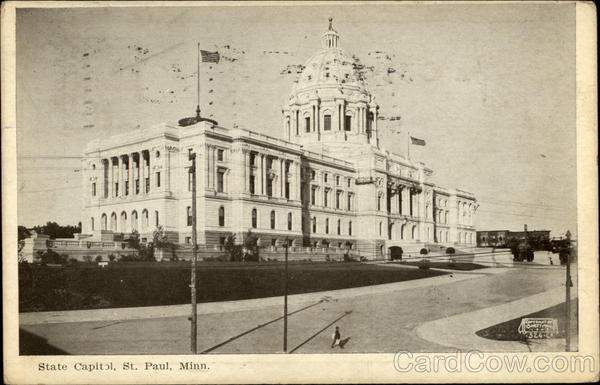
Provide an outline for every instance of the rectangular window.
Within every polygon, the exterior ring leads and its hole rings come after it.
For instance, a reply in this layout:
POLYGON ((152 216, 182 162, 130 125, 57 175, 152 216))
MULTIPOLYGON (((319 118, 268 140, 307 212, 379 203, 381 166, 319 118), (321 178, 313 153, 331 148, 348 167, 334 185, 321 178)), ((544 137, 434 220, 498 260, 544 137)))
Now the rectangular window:
POLYGON ((124 190, 125 195, 129 195, 129 181, 125 181, 125 192, 124 190))
POLYGON ((348 194, 347 205, 347 210, 350 211, 352 210, 353 198, 353 194, 348 194))
POLYGON ((118 197, 119 195, 119 183, 117 183, 119 182, 115 183, 115 197, 118 197))
POLYGON ((255 166, 256 164, 256 153, 251 153, 250 156, 250 164, 251 166, 255 166))
POLYGON ((325 173, 323 175, 324 182, 327 183, 328 181, 328 175, 329 174, 325 173))
POLYGON ((326 131, 330 131, 331 129, 331 115, 324 115, 324 130, 326 131))
POLYGON ((327 189, 325 189, 324 194, 324 207, 328 207, 328 200, 329 190, 327 189))
POLYGON ((224 150, 222 149, 217 149, 217 160, 219 161, 223 161, 224 159, 224 150))
POLYGON ((267 181, 267 196, 271 197, 273 194, 273 179, 268 178, 267 181))
POLYGON ((285 197, 286 199, 290 199, 290 184, 289 182, 285 182, 285 197))
POLYGON ((146 193, 150 191, 150 178, 148 177, 149 178, 145 178, 145 190, 144 192, 146 193))
POLYGON ((345 116, 345 123, 344 125, 345 131, 351 131, 351 126, 352 120, 351 116, 345 116))
POLYGON ((191 244, 191 237, 185 237, 185 243, 187 244, 191 244))
POLYGON ((160 187, 161 185, 161 174, 160 172, 156 172, 156 187, 160 187))
POLYGON ((96 184, 94 181, 92 184, 92 196, 96 196, 96 184))
POLYGON ((187 226, 192 226, 193 219, 192 216, 192 209, 191 207, 187 207, 187 226))
POLYGON ((138 194, 140 193, 140 181, 141 180, 137 179, 135 181, 135 193, 138 194))
POLYGON ((309 133, 310 131, 310 117, 306 117, 305 120, 305 132, 309 133))
POLYGON ((347 187, 350 188, 351 186, 351 178, 348 178, 347 181, 347 187))
POLYGON ((255 194, 255 176, 251 175, 253 176, 250 176, 249 185, 250 192, 251 194, 255 194))
POLYGON ((336 209, 340 209, 341 205, 341 191, 338 191, 336 194, 336 209))
POLYGON ((224 172, 222 171, 218 171, 217 174, 217 192, 224 192, 224 172))
POLYGON ((314 187, 311 187, 311 205, 315 205, 316 203, 316 187, 312 186, 314 187))

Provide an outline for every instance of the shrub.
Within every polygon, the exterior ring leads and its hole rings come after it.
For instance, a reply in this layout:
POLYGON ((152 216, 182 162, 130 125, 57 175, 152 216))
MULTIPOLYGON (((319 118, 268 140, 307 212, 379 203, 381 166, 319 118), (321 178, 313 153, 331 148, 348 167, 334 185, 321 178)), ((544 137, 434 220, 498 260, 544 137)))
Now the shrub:
POLYGON ((423 255, 427 255, 428 253, 428 249, 424 248, 423 247, 420 251, 420 254, 423 255))
POLYGON ((103 258, 101 255, 99 255, 95 258, 95 262, 102 262, 103 258))
POLYGON ((115 255, 111 254, 108 256, 109 261, 115 261, 116 258, 115 255))
POLYGON ((364 262, 367 261, 367 258, 363 256, 360 256, 360 262, 364 262))
POLYGON ((430 264, 428 260, 424 259, 422 259, 419 263, 419 269, 426 270, 428 270, 430 268, 430 264))
POLYGON ((36 259, 43 264, 62 264, 67 262, 67 256, 65 255, 60 255, 54 251, 50 249, 45 250, 47 251, 39 251, 36 259))
POLYGON ((83 257, 83 261, 88 263, 92 262, 92 256, 90 255, 84 255, 83 257))
POLYGON ((452 247, 448 247, 446 250, 446 254, 455 254, 455 249, 452 247))
POLYGON ((77 262, 79 261, 75 258, 72 257, 68 259, 68 263, 72 265, 79 263, 77 262))
POLYGON ((232 233, 227 236, 225 240, 224 249, 228 252, 230 261, 242 261, 243 255, 242 245, 236 245, 235 243, 236 235, 232 233))

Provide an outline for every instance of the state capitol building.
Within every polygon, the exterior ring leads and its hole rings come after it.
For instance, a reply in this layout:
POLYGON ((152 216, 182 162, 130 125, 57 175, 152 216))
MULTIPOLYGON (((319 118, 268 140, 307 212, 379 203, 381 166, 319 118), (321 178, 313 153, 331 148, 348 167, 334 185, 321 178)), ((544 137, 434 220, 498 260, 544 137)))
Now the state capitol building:
POLYGON ((102 240, 111 234, 138 232, 142 241, 151 241, 153 231, 161 226, 172 241, 182 244, 191 243, 191 181, 189 151, 196 153, 197 206, 198 245, 219 245, 233 232, 240 243, 249 229, 258 237, 261 247, 280 246, 287 240, 295 247, 340 248, 350 246, 354 253, 372 259, 389 259, 390 247, 399 246, 406 250, 437 245, 473 247, 476 243, 474 220, 477 205, 474 195, 468 192, 440 187, 431 182, 432 171, 424 164, 387 151, 380 145, 378 127, 378 106, 349 57, 339 48, 340 35, 330 27, 322 36, 321 49, 307 61, 282 109, 281 140, 244 129, 222 127, 207 119, 200 119, 192 124, 164 124, 91 141, 85 149, 83 181, 85 194, 82 222, 82 234, 90 234, 92 239, 102 240))

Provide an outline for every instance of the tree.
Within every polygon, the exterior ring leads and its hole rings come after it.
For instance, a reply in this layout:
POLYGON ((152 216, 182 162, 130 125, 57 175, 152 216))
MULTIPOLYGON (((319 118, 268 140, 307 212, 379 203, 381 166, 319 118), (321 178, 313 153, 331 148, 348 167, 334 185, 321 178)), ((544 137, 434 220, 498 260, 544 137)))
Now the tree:
POLYGON ((247 261, 259 261, 259 254, 258 239, 249 229, 244 240, 244 246, 245 252, 244 259, 247 261))
POLYGON ((224 249, 229 253, 230 261, 241 261, 243 256, 242 247, 243 246, 235 244, 236 236, 233 232, 226 237, 224 245, 224 249))
POLYGON ((51 239, 62 238, 73 238, 75 233, 81 233, 81 228, 77 226, 73 226, 69 225, 65 226, 62 226, 55 222, 48 222, 44 225, 33 226, 33 230, 40 234, 48 235, 51 239))
POLYGON ((21 241, 31 236, 31 234, 28 229, 24 226, 19 225, 18 228, 18 241, 21 241))
POLYGON ((168 237, 163 227, 162 226, 158 226, 153 232, 153 239, 152 243, 155 248, 166 248, 170 246, 171 242, 168 241, 168 237))
POLYGON ((139 233, 135 230, 133 230, 127 240, 127 247, 134 249, 139 250, 140 246, 140 238, 139 233))

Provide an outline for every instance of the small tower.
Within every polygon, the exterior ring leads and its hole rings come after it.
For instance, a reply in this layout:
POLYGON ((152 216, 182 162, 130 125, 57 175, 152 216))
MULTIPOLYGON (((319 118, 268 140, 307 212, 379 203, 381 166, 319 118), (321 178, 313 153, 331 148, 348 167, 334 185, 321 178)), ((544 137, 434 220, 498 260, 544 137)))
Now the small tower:
POLYGON ((338 49, 339 39, 339 34, 333 29, 332 24, 333 18, 329 17, 329 27, 327 31, 323 34, 322 39, 322 48, 325 49, 338 49))

